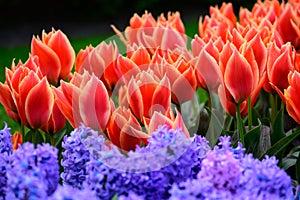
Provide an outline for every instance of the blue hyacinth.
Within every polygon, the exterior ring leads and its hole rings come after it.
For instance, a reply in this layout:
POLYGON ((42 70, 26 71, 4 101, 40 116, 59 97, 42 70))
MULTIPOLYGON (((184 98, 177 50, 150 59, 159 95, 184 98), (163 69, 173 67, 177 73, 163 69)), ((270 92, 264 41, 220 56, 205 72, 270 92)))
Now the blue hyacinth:
POLYGON ((110 150, 105 150, 100 153, 100 159, 91 159, 88 165, 88 177, 87 181, 90 188, 95 191, 100 199, 110 199, 116 194, 127 196, 131 192, 146 199, 166 199, 169 195, 168 191, 172 184, 186 180, 193 177, 200 168, 200 161, 204 158, 206 153, 210 150, 207 140, 198 136, 194 138, 187 138, 181 130, 170 130, 165 126, 161 126, 152 135, 147 146, 138 148, 134 151, 130 151, 125 155, 113 145, 110 150))
POLYGON ((207 155, 201 164, 201 169, 198 174, 196 179, 192 179, 178 184, 174 184, 170 191, 171 195, 170 200, 189 199, 283 199, 293 199, 293 196, 291 180, 284 170, 280 169, 277 165, 277 160, 273 157, 266 157, 263 161, 253 158, 252 154, 246 155, 241 152, 245 151, 239 146, 236 150, 230 146, 230 137, 221 137, 220 141, 221 148, 217 146, 211 151, 207 155))
POLYGON ((77 188, 81 188, 85 180, 88 173, 87 170, 87 164, 90 160, 91 153, 96 155, 101 149, 106 139, 101 135, 99 136, 97 131, 95 131, 90 128, 85 127, 82 123, 78 128, 74 129, 69 136, 65 136, 62 144, 63 150, 61 164, 64 170, 61 174, 61 176, 64 185, 69 185, 77 188))
POLYGON ((76 188, 69 185, 59 185, 57 188, 57 189, 54 194, 53 194, 46 200, 88 200, 96 200, 98 199, 95 194, 94 192, 87 188, 81 189, 76 188))
POLYGON ((9 156, 11 155, 12 151, 12 146, 11 137, 10 128, 7 127, 7 123, 5 121, 4 123, 4 127, 1 131, 0 129, 0 200, 3 199, 5 199, 7 182, 7 176, 6 174, 9 162, 9 156))
POLYGON ((37 145, 37 148, 34 148, 34 144, 27 142, 21 146, 12 154, 11 159, 10 167, 7 171, 7 190, 6 199, 45 199, 55 191, 59 180, 59 171, 57 155, 57 149, 53 147, 48 144, 37 145))

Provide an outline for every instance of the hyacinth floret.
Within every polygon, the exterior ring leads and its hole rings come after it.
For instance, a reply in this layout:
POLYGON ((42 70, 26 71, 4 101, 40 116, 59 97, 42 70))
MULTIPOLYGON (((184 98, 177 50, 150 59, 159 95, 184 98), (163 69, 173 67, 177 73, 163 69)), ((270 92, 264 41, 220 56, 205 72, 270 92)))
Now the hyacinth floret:
POLYGON ((129 151, 126 155, 120 152, 120 150, 114 146, 111 146, 110 150, 101 151, 100 159, 91 159, 88 165, 88 184, 91 189, 96 191, 99 198, 104 199, 111 199, 116 193, 120 195, 128 195, 129 190, 130 191, 146 199, 161 198, 166 198, 169 196, 168 191, 173 182, 179 182, 193 176, 195 172, 193 171, 196 166, 200 169, 199 164, 200 161, 210 149, 207 140, 198 136, 194 138, 187 138, 185 134, 179 129, 176 130, 170 129, 166 126, 161 126, 153 133, 146 147, 140 147, 133 151, 129 151))
POLYGON ((98 199, 95 194, 93 190, 92 192, 89 188, 85 187, 81 189, 76 188, 69 185, 58 185, 57 189, 56 190, 47 200, 86 200, 84 199, 93 200, 98 200, 98 199))
POLYGON ((5 153, 10 155, 12 152, 12 148, 11 135, 10 130, 12 130, 8 127, 6 122, 4 122, 4 127, 1 131, 0 129, 0 153, 3 154, 5 153))
POLYGON ((87 168, 86 164, 90 161, 90 152, 88 149, 89 145, 85 145, 82 138, 90 138, 86 136, 94 132, 93 130, 81 124, 78 128, 74 129, 70 134, 70 136, 65 135, 62 143, 62 147, 64 150, 62 153, 62 157, 61 164, 64 170, 61 174, 61 176, 64 185, 70 185, 74 187, 81 188, 82 183, 86 180, 87 173, 87 168))
POLYGON ((55 172, 58 168, 57 156, 56 155, 57 151, 52 147, 48 144, 38 145, 36 150, 32 143, 26 142, 24 144, 19 146, 18 150, 13 153, 11 157, 11 164, 7 174, 8 181, 7 182, 7 190, 6 199, 44 199, 50 194, 56 190, 56 186, 59 180, 57 175, 59 171, 55 172), (43 153, 47 154, 40 157, 42 152, 43 153))
POLYGON ((1 131, 0 129, 0 199, 5 199, 6 190, 7 182, 7 176, 6 174, 8 166, 9 160, 9 156, 11 155, 12 151, 12 146, 11 137, 10 128, 8 127, 6 122, 4 122, 4 127, 1 131))
POLYGON ((219 146, 214 147, 212 151, 208 152, 206 157, 201 164, 201 169, 198 174, 196 179, 190 179, 184 182, 178 184, 174 184, 170 190, 171 195, 170 199, 235 199, 293 199, 291 180, 284 170, 280 169, 277 165, 278 162, 275 157, 267 157, 261 161, 254 158, 252 154, 243 154, 244 150, 239 146, 237 147, 238 151, 230 146, 230 136, 225 137, 220 137, 220 141, 219 146))

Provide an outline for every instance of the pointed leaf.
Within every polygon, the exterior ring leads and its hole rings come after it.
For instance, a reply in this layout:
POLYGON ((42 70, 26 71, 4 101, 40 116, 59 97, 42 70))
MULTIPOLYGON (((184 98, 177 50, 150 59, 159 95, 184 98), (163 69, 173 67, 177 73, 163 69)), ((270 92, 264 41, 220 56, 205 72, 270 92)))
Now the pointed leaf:
POLYGON ((273 145, 272 146, 272 147, 267 150, 260 158, 262 158, 266 155, 272 156, 276 156, 277 155, 283 150, 292 142, 300 135, 300 129, 298 129, 292 133, 291 134, 287 136, 282 138, 273 145))

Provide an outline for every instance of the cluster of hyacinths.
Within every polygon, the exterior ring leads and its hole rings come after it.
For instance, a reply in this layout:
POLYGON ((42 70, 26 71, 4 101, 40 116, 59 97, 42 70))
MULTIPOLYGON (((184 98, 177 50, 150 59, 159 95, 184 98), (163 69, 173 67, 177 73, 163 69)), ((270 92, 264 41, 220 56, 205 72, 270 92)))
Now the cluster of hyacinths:
POLYGON ((96 131, 83 125, 73 130, 69 136, 65 136, 62 145, 64 150, 61 161, 62 171, 60 175, 56 148, 47 144, 42 144, 34 147, 32 143, 23 143, 17 150, 12 151, 10 128, 5 125, 4 129, 0 131, 0 145, 1 149, 0 160, 0 199, 47 199, 51 200, 66 199, 117 199, 121 200, 128 199, 285 199, 299 199, 299 191, 294 191, 290 177, 285 171, 278 167, 276 157, 266 157, 261 161, 255 158, 250 154, 245 154, 245 149, 239 144, 234 148, 231 144, 229 136, 220 137, 220 143, 212 149, 205 138, 197 135, 188 139, 180 129, 169 129, 165 126, 159 127, 149 139, 148 145, 128 152, 123 152, 113 145, 107 142, 105 138, 96 131))

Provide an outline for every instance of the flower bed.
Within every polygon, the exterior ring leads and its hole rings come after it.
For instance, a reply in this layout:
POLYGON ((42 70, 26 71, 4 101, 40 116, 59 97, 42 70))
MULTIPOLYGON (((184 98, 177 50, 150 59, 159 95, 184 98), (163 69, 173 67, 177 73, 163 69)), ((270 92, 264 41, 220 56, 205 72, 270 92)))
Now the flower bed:
POLYGON ((27 62, 12 62, 12 66, 5 71, 6 81, 0 84, 0 101, 9 117, 20 125, 19 131, 11 134, 9 126, 4 121, 4 128, 0 132, 1 161, 0 198, 7 199, 215 199, 298 199, 300 191, 300 133, 299 94, 300 66, 299 1, 293 0, 283 3, 273 0, 264 2, 258 1, 251 10, 240 8, 239 16, 234 15, 232 3, 223 3, 221 7, 211 6, 209 16, 200 17, 198 33, 191 39, 185 33, 185 27, 179 12, 163 14, 156 19, 147 11, 141 16, 134 14, 125 30, 121 32, 115 25, 111 26, 116 35, 94 46, 90 45, 76 53, 66 35, 60 30, 43 31, 42 36, 33 36, 27 62))

